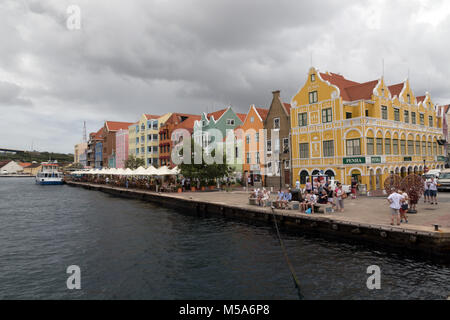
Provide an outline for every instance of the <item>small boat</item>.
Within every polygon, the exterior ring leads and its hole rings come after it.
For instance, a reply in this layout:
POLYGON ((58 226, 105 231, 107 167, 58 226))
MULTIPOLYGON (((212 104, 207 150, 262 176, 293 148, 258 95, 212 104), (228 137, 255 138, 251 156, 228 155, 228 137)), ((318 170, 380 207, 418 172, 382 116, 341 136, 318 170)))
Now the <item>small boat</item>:
POLYGON ((58 166, 59 168, 57 161, 55 160, 56 161, 51 161, 42 163, 42 167, 40 171, 37 173, 36 178, 36 182, 37 184, 46 185, 59 185, 63 184, 63 173, 58 171, 58 166))

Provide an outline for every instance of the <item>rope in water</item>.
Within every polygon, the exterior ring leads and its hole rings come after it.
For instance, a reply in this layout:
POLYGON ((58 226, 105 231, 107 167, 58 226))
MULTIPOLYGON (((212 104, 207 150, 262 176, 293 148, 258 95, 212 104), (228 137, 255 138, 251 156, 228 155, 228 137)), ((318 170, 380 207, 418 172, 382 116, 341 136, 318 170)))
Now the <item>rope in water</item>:
POLYGON ((289 259, 284 243, 281 238, 277 222, 276 216, 274 212, 274 207, 271 207, 275 226, 277 233, 278 239, 284 255, 287 264, 294 282, 295 287, 296 287, 299 298, 299 299, 303 299, 303 296, 300 289, 300 285, 298 279, 296 275, 293 267, 289 259))

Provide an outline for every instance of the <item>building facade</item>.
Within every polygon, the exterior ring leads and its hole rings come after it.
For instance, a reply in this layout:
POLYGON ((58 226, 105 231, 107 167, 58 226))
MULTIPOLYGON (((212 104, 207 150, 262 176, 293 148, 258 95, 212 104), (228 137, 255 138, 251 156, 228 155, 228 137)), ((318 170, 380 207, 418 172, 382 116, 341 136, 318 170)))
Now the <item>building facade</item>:
MULTIPOLYGON (((101 159, 95 158, 98 157, 98 150, 96 150, 96 145, 98 142, 102 142, 103 127, 96 132, 90 133, 89 136, 89 140, 87 145, 86 156, 86 167, 89 168, 98 168, 98 164, 100 167, 100 169, 103 165, 103 160, 101 159)), ((101 151, 99 154, 101 155, 101 151)))
POLYGON ((264 122, 264 127, 266 130, 266 145, 267 149, 265 165, 265 172, 264 183, 266 187, 282 188, 290 185, 292 179, 291 175, 290 130, 290 115, 291 105, 282 101, 279 90, 272 92, 272 101, 266 118, 264 122), (274 136, 278 133, 278 137, 274 136))
MULTIPOLYGON (((74 150, 74 163, 81 163, 83 156, 86 152, 87 148, 87 142, 83 142, 83 143, 76 144, 74 150)), ((85 157, 84 158, 85 160, 85 157)))
POLYGON ((405 176, 410 173, 420 173, 429 169, 444 167, 443 147, 437 143, 442 137, 442 117, 436 111, 436 107, 428 93, 417 98, 411 88, 409 81, 389 86, 385 83, 383 78, 363 83, 349 80, 338 74, 330 73, 320 73, 314 68, 310 68, 304 85, 292 99, 291 117, 292 153, 292 167, 294 179, 299 179, 302 184, 306 182, 307 177, 323 173, 349 185, 353 177, 370 190, 382 189, 385 178, 392 172, 405 176))
POLYGON ((129 126, 129 154, 135 156, 135 157, 144 159, 146 168, 152 165, 156 167, 159 166, 159 129, 166 121, 172 113, 167 113, 162 116, 143 114, 138 122, 129 126))
MULTIPOLYGON (((193 132, 194 122, 200 120, 201 118, 200 116, 189 114, 173 113, 160 128, 159 135, 159 162, 161 166, 168 166, 172 168, 175 166, 172 160, 171 154, 174 143, 172 135, 177 129, 185 129, 191 136, 193 132)), ((180 142, 177 138, 175 142, 180 142)), ((178 136, 179 138, 183 136, 178 136)))
POLYGON ((266 146, 264 127, 264 122, 268 114, 269 109, 258 108, 253 105, 250 107, 243 124, 235 129, 236 138, 241 142, 243 153, 243 164, 242 166, 244 183, 245 183, 251 186, 263 186, 264 161, 266 146))
MULTIPOLYGON (((207 148, 213 143, 217 145, 223 143, 227 136, 228 131, 234 132, 235 128, 243 125, 246 115, 247 114, 237 113, 234 112, 231 107, 211 113, 203 113, 200 120, 195 121, 193 137, 195 143, 204 147, 207 148), (215 141, 214 132, 218 132, 221 136, 221 141, 215 141)), ((235 174, 235 178, 242 179, 242 161, 237 161, 241 155, 234 154, 234 157, 229 157, 234 159, 234 163, 230 164, 235 174)), ((225 146, 223 145, 224 152, 226 152, 225 146)))
POLYGON ((113 169, 116 165, 116 132, 122 129, 123 130, 128 129, 131 124, 133 123, 125 122, 109 121, 105 121, 103 129, 103 142, 102 140, 103 148, 102 154, 103 160, 103 166, 106 166, 113 169))
POLYGON ((126 162, 128 158, 128 154, 129 150, 128 151, 129 143, 129 130, 127 129, 121 129, 116 132, 116 168, 125 168, 125 162, 126 162))
POLYGON ((102 169, 103 167, 103 160, 104 162, 103 153, 103 142, 101 141, 97 141, 95 144, 94 158, 95 158, 94 164, 94 168, 98 169, 102 169))

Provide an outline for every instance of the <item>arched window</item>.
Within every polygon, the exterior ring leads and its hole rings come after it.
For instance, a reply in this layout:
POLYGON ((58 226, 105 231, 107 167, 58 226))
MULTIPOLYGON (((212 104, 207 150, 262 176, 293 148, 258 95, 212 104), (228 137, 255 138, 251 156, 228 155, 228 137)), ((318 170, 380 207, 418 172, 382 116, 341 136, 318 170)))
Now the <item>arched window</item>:
POLYGON ((302 170, 300 173, 300 183, 302 184, 306 184, 308 176, 309 176, 309 174, 306 170, 302 170))
POLYGON ((331 170, 327 170, 326 172, 325 170, 325 175, 329 177, 330 178, 334 177, 335 175, 333 171, 331 170))

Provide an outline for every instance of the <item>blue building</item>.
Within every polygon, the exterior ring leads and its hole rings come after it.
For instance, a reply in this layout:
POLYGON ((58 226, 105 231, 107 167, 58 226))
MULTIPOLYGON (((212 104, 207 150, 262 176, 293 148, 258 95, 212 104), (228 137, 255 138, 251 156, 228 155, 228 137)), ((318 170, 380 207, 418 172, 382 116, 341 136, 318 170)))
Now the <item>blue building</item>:
POLYGON ((95 146, 95 168, 101 169, 103 166, 103 143, 101 142, 97 142, 95 146))

